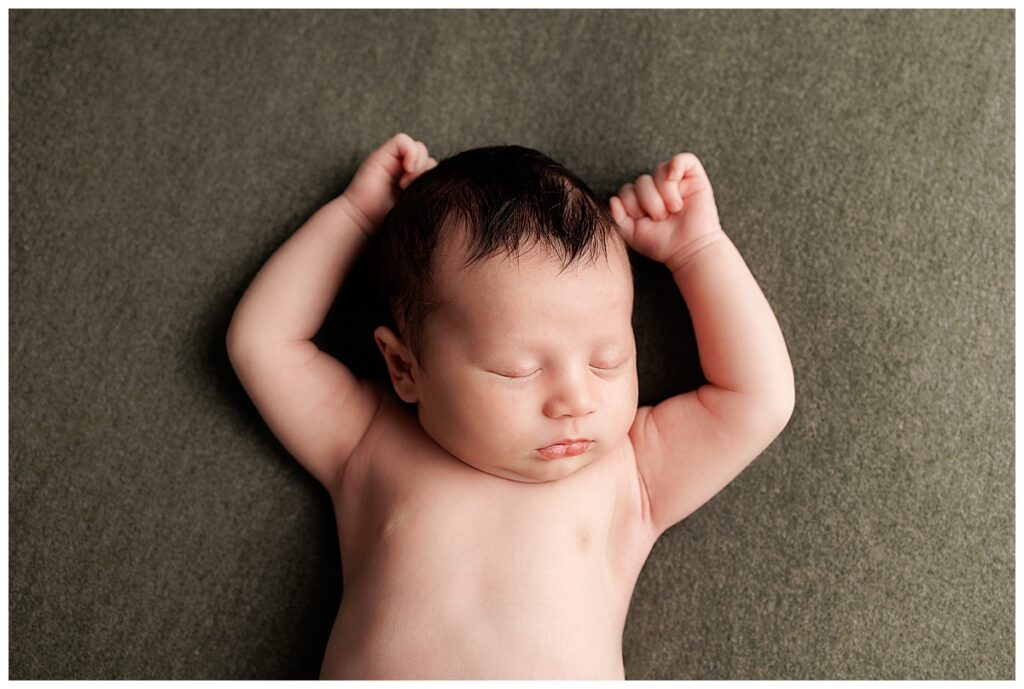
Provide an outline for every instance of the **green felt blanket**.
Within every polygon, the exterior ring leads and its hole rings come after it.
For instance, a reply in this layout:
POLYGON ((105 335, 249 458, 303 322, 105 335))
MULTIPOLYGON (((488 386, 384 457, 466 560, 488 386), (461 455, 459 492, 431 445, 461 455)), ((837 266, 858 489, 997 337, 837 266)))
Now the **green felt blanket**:
MULTIPOLYGON (((723 223, 776 311, 795 369, 797 407, 786 431, 732 484, 658 542, 638 581, 622 644, 629 679, 1011 679, 1014 675, 1014 14, 1012 10, 578 10, 99 11, 14 10, 10 12, 9 495, 10 679, 315 679, 342 588, 333 512, 327 494, 274 439, 237 381, 223 347, 230 314, 258 268, 307 217, 346 186, 361 159, 393 133, 403 130, 428 143, 435 158, 476 146, 510 142, 537 148, 571 168, 605 197, 679 150, 698 153, 712 180, 723 223)), ((684 302, 662 265, 636 261, 636 313, 642 403, 652 403, 702 382, 684 302)), ((361 307, 359 269, 346 284, 317 341, 367 376, 381 372, 361 307)))

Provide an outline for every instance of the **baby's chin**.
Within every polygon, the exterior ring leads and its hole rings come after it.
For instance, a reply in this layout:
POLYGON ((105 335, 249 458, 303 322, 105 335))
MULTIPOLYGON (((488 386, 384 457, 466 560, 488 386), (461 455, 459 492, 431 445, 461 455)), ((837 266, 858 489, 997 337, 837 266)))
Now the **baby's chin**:
POLYGON ((460 457, 460 461, 478 470, 496 477, 523 483, 546 483, 560 480, 572 475, 585 466, 591 463, 594 458, 587 453, 576 457, 561 458, 554 460, 547 460, 534 457, 528 457, 523 460, 505 465, 482 464, 469 461, 460 457))

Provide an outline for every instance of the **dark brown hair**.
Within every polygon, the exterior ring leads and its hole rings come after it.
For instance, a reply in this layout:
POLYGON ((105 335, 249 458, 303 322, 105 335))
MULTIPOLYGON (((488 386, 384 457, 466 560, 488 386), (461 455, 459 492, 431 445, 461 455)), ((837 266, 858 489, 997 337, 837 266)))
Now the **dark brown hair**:
POLYGON ((588 186, 572 172, 536 150, 514 145, 503 145, 471 149, 443 159, 435 167, 419 176, 404 192, 376 232, 376 264, 381 293, 391 314, 390 326, 405 341, 422 366, 424 324, 428 316, 439 306, 433 275, 434 255, 441 239, 458 232, 465 233, 468 256, 463 268, 498 254, 516 258, 538 242, 554 252, 560 260, 563 270, 582 258, 592 261, 607 255, 607 240, 624 242, 606 205, 599 202, 588 186))

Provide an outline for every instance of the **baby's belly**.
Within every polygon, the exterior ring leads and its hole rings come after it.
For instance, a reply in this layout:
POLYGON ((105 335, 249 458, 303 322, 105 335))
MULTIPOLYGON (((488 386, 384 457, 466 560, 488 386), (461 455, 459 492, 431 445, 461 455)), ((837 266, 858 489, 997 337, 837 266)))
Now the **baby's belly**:
POLYGON ((326 650, 321 672, 321 679, 427 678, 506 679, 550 678, 579 679, 624 679, 621 651, 622 632, 634 581, 620 581, 608 566, 606 544, 595 535, 575 527, 543 544, 513 538, 469 539, 458 548, 459 534, 454 534, 444 543, 400 539, 376 550, 345 582, 343 598, 326 650))

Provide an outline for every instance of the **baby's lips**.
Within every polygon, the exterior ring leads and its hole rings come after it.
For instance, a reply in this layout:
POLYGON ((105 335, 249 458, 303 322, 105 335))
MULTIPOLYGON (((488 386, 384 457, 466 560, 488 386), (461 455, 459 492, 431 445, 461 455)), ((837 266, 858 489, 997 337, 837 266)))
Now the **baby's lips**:
POLYGON ((567 456, 576 456, 585 453, 594 442, 588 439, 581 439, 568 443, 556 443, 537 449, 537 452, 547 459, 555 459, 567 456))

